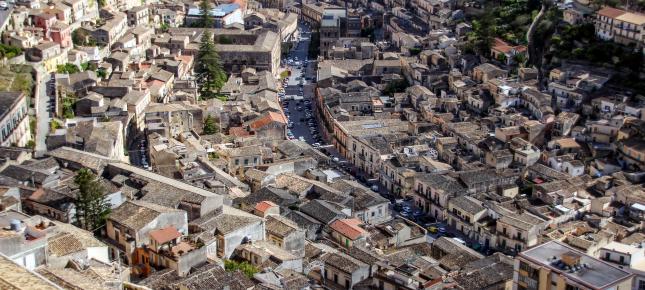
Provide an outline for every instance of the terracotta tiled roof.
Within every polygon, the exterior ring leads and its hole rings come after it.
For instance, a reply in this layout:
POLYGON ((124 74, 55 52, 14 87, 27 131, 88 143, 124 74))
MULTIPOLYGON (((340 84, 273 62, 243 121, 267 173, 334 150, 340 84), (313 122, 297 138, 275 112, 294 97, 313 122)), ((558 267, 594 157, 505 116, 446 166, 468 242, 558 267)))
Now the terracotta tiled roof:
POLYGON ((229 130, 229 135, 230 135, 238 137, 248 136, 251 134, 242 127, 230 127, 229 130))
POLYGON ((358 226, 363 223, 357 219, 354 218, 350 219, 343 219, 337 220, 332 223, 330 227, 335 231, 350 239, 355 240, 357 239, 366 233, 366 231, 358 226))
POLYGON ((255 209, 256 211, 264 213, 265 212, 270 208, 278 206, 276 204, 270 201, 263 201, 256 204, 255 209))
POLYGON ((272 122, 279 122, 285 124, 286 124, 286 121, 282 114, 274 112, 268 112, 263 116, 251 123, 250 126, 253 129, 257 129, 263 127, 272 122))
POLYGON ((494 50, 499 51, 505 53, 507 53, 511 51, 512 47, 507 43, 506 42, 499 38, 495 38, 494 41, 492 48, 494 50))
POLYGON ((163 244, 167 242, 178 238, 181 237, 181 233, 177 231, 176 227, 171 226, 164 228, 150 231, 149 235, 153 239, 159 244, 163 244))
POLYGON ((185 63, 189 63, 193 61, 193 56, 189 55, 182 55, 178 56, 175 56, 175 59, 185 63))
POLYGON ((615 18, 622 15, 626 13, 626 11, 610 7, 606 6, 608 7, 604 7, 600 10, 598 12, 599 15, 604 16, 611 18, 615 18))
POLYGON ((503 53, 510 53, 513 49, 517 52, 525 52, 527 49, 527 47, 522 45, 514 46, 511 45, 499 38, 495 38, 493 44, 492 49, 503 53))

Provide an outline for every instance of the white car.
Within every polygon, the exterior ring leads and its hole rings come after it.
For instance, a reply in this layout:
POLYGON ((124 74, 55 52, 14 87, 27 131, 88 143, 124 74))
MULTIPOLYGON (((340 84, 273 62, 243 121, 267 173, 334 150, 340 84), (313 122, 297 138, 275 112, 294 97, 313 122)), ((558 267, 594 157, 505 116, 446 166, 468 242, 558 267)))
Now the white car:
POLYGON ((8 5, 6 1, 0 1, 0 9, 5 10, 9 9, 8 8, 8 5))
POLYGON ((452 238, 452 239, 457 242, 463 245, 467 244, 466 243, 463 239, 455 237, 452 238))

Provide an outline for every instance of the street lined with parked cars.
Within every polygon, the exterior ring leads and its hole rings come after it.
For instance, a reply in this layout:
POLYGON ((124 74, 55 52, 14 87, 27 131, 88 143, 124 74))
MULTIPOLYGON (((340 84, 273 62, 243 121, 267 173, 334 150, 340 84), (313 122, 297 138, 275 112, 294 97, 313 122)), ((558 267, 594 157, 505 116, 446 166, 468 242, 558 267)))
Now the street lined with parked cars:
POLYGON ((311 62, 307 59, 307 55, 309 44, 309 29, 305 26, 300 26, 300 36, 296 47, 285 56, 282 61, 283 67, 290 74, 282 80, 279 95, 283 110, 287 119, 287 130, 286 134, 288 139, 297 139, 319 147, 323 144, 323 140, 318 129, 315 117, 313 105, 311 101, 312 95, 309 88, 307 88, 307 79, 314 79, 307 75, 311 62))

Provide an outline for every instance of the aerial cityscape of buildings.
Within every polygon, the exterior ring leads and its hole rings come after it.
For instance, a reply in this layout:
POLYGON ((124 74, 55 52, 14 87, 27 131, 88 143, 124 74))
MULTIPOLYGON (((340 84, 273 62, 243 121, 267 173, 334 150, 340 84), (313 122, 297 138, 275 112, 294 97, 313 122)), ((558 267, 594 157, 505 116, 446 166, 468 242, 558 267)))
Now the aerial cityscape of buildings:
POLYGON ((645 290, 645 5, 644 1, 422 0, 180 0, 0 0, 0 289, 239 290, 317 289, 438 290, 442 289, 559 290, 645 290))

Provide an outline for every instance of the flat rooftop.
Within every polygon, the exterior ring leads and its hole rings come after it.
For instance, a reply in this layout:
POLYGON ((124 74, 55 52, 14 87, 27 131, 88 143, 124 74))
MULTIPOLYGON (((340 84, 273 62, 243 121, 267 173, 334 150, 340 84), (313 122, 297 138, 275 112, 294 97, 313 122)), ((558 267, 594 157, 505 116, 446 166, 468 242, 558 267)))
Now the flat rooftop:
POLYGON ((603 261, 587 255, 575 249, 555 241, 551 241, 522 252, 519 256, 532 262, 549 268, 553 271, 560 273, 569 279, 595 289, 605 289, 613 285, 630 277, 632 274, 603 261), (572 271, 563 269, 557 265, 557 261, 559 261, 563 255, 572 252, 581 257, 580 260, 581 269, 577 271, 572 271))

